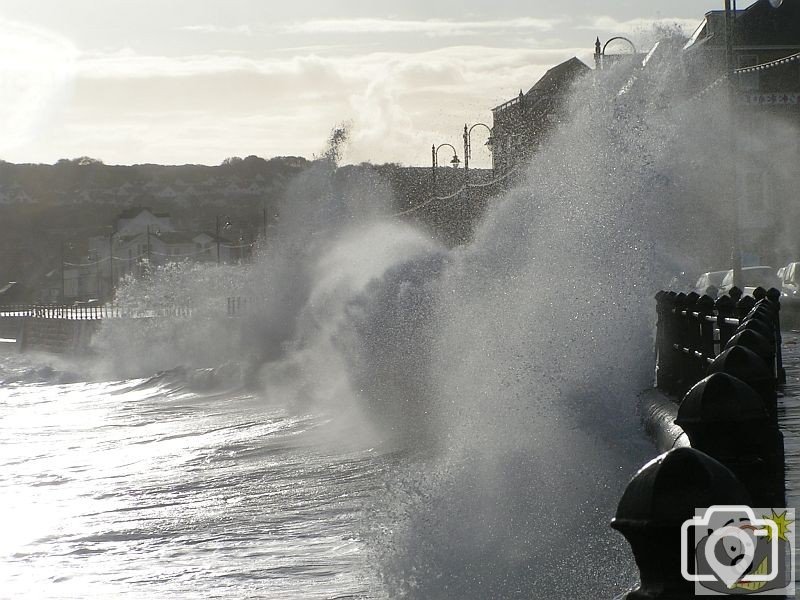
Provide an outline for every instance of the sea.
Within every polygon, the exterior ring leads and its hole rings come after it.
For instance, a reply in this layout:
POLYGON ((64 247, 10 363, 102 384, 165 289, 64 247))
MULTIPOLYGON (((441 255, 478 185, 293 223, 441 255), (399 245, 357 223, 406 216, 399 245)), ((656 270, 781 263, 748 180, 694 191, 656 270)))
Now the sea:
POLYGON ((0 598, 66 598, 467 599, 611 599, 637 583, 638 575, 628 544, 608 526, 628 481, 656 452, 638 426, 636 395, 652 383, 654 294, 683 261, 680 236, 693 216, 670 211, 670 198, 683 197, 696 172, 691 159, 710 152, 703 133, 710 117, 695 107, 680 114, 652 108, 671 83, 657 71, 641 86, 625 72, 577 89, 571 114, 503 194, 492 199, 466 244, 448 245, 403 205, 373 178, 343 190, 332 185, 337 166, 323 159, 292 183, 279 208, 279 218, 250 265, 172 264, 120 284, 115 302, 133 312, 178 302, 192 306, 192 317, 105 320, 89 352, 77 357, 16 352, 11 343, 0 346, 0 598), (225 298, 248 298, 243 314, 226 315, 225 298))

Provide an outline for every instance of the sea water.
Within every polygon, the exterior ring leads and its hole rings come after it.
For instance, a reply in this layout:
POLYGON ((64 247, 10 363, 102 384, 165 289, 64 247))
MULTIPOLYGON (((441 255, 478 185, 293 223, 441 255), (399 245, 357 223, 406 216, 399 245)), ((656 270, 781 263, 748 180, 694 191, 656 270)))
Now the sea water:
POLYGON ((94 342, 94 357, 79 361, 15 353, 4 344, 0 370, 0 597, 65 598, 593 598, 612 597, 637 582, 635 566, 625 541, 607 526, 628 480, 653 453, 634 415, 635 396, 652 382, 652 294, 682 260, 675 236, 685 222, 670 207, 690 185, 689 154, 705 152, 700 141, 686 137, 703 112, 669 112, 653 104, 671 85, 666 66, 640 84, 626 71, 579 87, 570 116, 520 174, 514 190, 492 200, 470 243, 448 249, 427 231, 395 217, 385 185, 334 194, 330 183, 334 160, 322 160, 295 182, 280 209, 280 226, 262 245, 252 266, 175 265, 121 286, 117 302, 137 307, 178 297, 195 305, 193 317, 150 321, 107 320, 94 342), (235 319, 225 316, 224 296, 246 296, 249 309, 235 319))

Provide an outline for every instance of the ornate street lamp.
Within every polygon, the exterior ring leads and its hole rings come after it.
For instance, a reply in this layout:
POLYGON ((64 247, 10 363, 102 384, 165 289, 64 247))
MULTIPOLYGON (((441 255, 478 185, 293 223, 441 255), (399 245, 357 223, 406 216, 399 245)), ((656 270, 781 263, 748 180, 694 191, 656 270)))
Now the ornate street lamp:
POLYGON ((453 168, 457 169, 461 161, 457 156, 457 152, 454 146, 448 143, 442 143, 437 146, 433 143, 432 148, 432 195, 436 196, 436 173, 438 166, 438 151, 443 147, 449 147, 453 152, 453 158, 449 161, 453 168))
POLYGON ((471 157, 471 133, 474 128, 480 126, 486 128, 489 134, 489 136, 485 144, 491 153, 494 141, 493 134, 493 129, 484 123, 476 123, 471 126, 465 124, 464 128, 463 139, 464 142, 465 170, 468 170, 469 166, 469 160, 471 157))
POLYGON ((489 133, 489 136, 485 144, 491 153, 494 140, 493 137, 493 129, 484 123, 476 123, 471 126, 464 125, 463 141, 464 143, 464 171, 465 193, 468 201, 469 199, 469 160, 471 156, 471 133, 474 128, 480 126, 486 128, 489 133))

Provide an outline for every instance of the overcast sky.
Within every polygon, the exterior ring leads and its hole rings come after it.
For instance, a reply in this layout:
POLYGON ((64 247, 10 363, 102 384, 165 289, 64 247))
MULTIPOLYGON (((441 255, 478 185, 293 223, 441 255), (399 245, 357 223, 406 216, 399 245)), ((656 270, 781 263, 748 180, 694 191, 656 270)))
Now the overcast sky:
POLYGON ((406 0, 402 2, 347 0, 1 0, 0 5, 0 159, 16 162, 47 162, 87 155, 115 165, 147 162, 219 164, 227 156, 312 155, 321 151, 332 126, 349 122, 352 136, 344 160, 429 165, 431 143, 460 143, 459 132, 465 122, 491 122, 491 108, 532 85, 551 66, 576 55, 590 65, 594 39, 626 34, 640 40, 653 22, 680 23, 691 32, 707 11, 722 7, 722 0, 559 0, 406 0))

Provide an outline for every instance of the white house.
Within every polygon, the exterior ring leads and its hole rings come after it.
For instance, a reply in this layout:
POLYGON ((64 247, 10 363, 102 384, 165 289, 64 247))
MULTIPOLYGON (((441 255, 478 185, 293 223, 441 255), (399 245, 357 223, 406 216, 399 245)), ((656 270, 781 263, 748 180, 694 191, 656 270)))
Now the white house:
POLYGON ((88 255, 80 259, 80 263, 69 261, 63 265, 64 273, 64 296, 66 301, 81 300, 97 297, 110 297, 118 280, 127 275, 138 277, 146 272, 147 265, 159 266, 172 262, 190 261, 227 264, 238 261, 242 254, 241 249, 229 239, 207 232, 177 231, 168 213, 156 213, 147 208, 135 208, 123 211, 117 221, 115 228, 106 235, 93 237, 88 240, 88 255))

